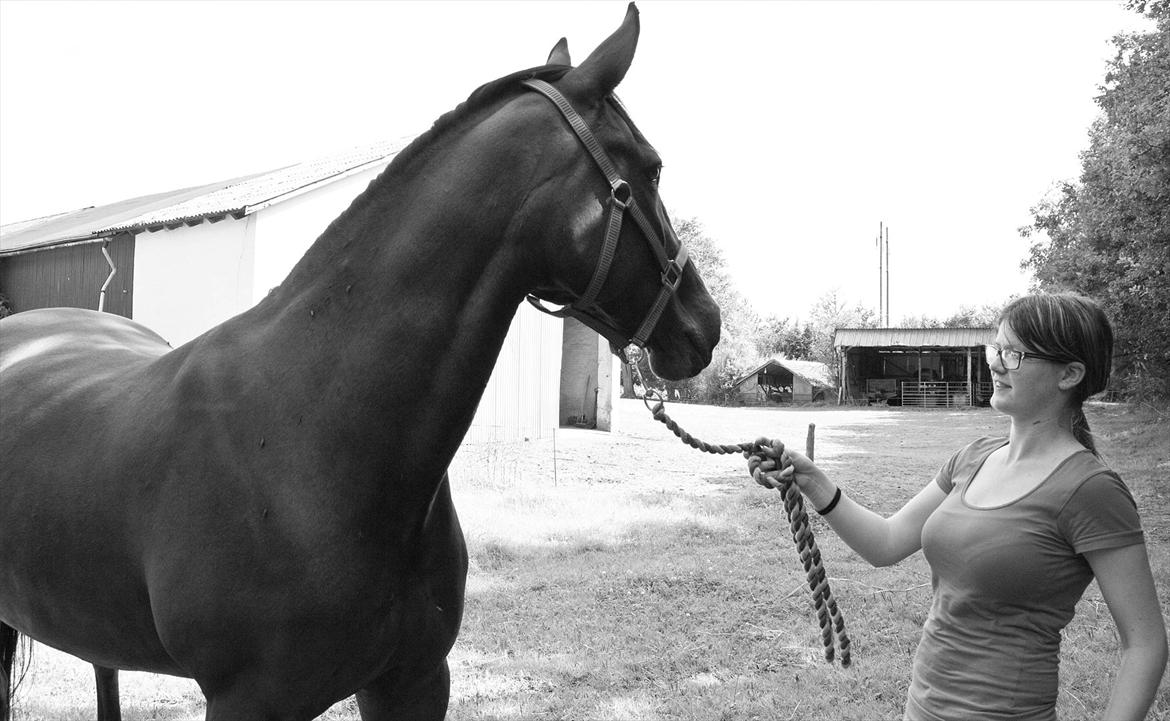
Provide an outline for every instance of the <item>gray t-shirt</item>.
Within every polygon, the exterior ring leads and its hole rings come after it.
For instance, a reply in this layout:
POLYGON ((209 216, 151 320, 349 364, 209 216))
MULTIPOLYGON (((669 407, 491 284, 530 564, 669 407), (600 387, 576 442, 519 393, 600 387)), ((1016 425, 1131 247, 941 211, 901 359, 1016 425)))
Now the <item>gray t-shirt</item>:
POLYGON ((934 478, 947 497, 923 525, 922 550, 931 567, 934 597, 915 658, 905 713, 906 721, 997 720, 1054 721, 1058 686, 1058 669, 1061 631, 1074 616, 1075 606, 1094 575, 1083 553, 1143 543, 1143 534, 1134 499, 1120 478, 1088 450, 1071 455, 1030 493, 1008 504, 987 508, 967 504, 964 492, 990 454, 1008 442, 1006 438, 981 438, 954 454, 934 478))

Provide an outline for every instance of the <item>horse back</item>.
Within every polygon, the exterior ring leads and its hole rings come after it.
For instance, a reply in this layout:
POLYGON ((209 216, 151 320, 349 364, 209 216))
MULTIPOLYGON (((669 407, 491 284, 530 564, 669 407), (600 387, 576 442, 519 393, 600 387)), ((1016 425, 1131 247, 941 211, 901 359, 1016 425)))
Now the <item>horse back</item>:
POLYGON ((160 336, 139 323, 117 315, 73 308, 47 308, 20 313, 4 319, 0 326, 0 379, 9 378, 11 374, 22 376, 37 375, 60 363, 87 360, 92 371, 97 366, 158 358, 171 348, 160 336))
POLYGON ((102 423, 113 397, 122 396, 127 390, 140 385, 141 370, 171 350, 160 336, 134 321, 115 315, 73 308, 53 308, 23 312, 0 321, 0 448, 11 459, 19 450, 58 439, 65 440, 78 432, 77 424, 93 426, 102 423))

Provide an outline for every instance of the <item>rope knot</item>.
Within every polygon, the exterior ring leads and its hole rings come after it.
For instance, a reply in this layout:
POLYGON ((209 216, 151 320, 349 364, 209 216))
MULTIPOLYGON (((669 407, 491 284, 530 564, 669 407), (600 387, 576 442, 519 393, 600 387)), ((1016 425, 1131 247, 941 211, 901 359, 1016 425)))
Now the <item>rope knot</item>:
POLYGON ((750 450, 744 452, 747 457, 749 470, 753 479, 760 485, 772 489, 784 489, 790 482, 779 480, 779 474, 792 464, 783 456, 785 447, 783 442, 777 439, 759 438, 751 445, 750 450))

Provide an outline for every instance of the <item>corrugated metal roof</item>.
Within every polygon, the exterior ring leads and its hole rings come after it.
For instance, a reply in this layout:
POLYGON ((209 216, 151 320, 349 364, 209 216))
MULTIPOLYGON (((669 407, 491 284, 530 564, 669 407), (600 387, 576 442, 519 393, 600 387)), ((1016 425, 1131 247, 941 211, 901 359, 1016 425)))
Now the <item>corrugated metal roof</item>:
POLYGON ((844 347, 970 347, 992 343, 996 334, 996 329, 992 327, 962 327, 960 328, 839 328, 835 331, 834 346, 839 348, 844 347))
POLYGON ((378 163, 386 163, 410 141, 402 139, 351 148, 342 152, 270 171, 195 187, 151 195, 0 226, 0 255, 106 237, 122 231, 137 232, 181 224, 195 224, 208 218, 239 217, 297 195, 320 184, 330 182, 378 163))
POLYGON ((84 208, 30 221, 24 221, 0 226, 0 255, 106 237, 113 234, 110 228, 120 224, 126 219, 139 215, 147 210, 163 208, 221 187, 233 180, 214 184, 139 197, 101 206, 84 208))
POLYGON ((801 377, 815 387, 832 388, 834 384, 828 366, 822 362, 787 359, 783 357, 774 357, 766 361, 736 381, 734 385, 738 386, 747 380, 756 376, 762 371, 770 366, 780 366, 797 376, 801 377))

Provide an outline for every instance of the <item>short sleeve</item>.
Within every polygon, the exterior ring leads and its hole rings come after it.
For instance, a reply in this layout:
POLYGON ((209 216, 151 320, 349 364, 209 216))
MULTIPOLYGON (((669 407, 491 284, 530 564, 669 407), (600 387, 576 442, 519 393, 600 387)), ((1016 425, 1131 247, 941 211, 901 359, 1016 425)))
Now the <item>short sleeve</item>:
POLYGON ((967 448, 963 448, 953 453, 949 459, 942 465, 936 473, 934 478, 934 482, 945 494, 949 494, 954 488, 954 471, 959 458, 967 448))
POLYGON ((966 474, 967 479, 975 473, 990 453, 1005 444, 1006 439, 997 437, 982 437, 965 446, 954 453, 947 462, 943 464, 935 475, 933 482, 945 493, 949 495, 955 487, 956 478, 966 474))
POLYGON ((1059 514, 1059 522, 1061 530, 1076 553, 1081 554, 1092 551, 1123 547, 1144 542, 1144 536, 1136 504, 1127 486, 1113 472, 1100 472, 1089 477, 1074 491, 1059 514))

